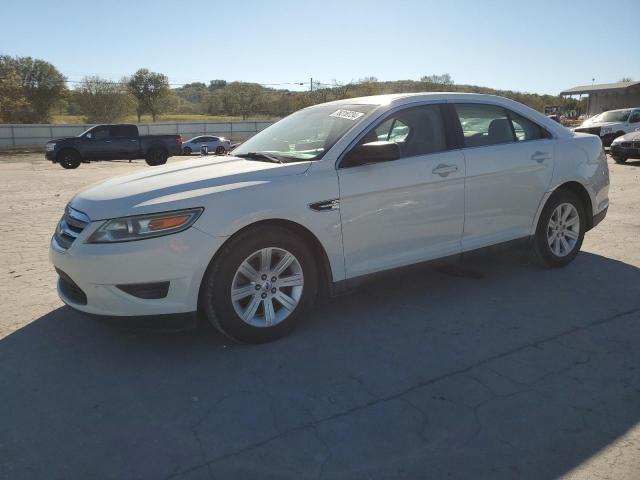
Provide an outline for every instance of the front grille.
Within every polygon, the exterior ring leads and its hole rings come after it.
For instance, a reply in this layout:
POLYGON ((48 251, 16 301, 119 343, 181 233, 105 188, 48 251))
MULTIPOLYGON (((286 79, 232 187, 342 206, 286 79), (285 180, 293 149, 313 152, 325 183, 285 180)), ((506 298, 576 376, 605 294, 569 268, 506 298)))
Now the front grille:
POLYGON ((621 146, 624 148, 633 148, 633 146, 632 142, 621 142, 621 146))
POLYGON ((65 297, 72 302, 81 305, 87 305, 87 297, 83 290, 64 272, 56 267, 56 271, 59 276, 59 283, 60 289, 62 293, 65 297))
POLYGON ((84 229, 90 221, 89 216, 70 207, 67 207, 63 216, 59 222, 54 235, 54 240, 62 249, 66 250, 72 245, 74 241, 84 229))
POLYGON ((585 133, 596 135, 600 136, 600 133, 601 127, 580 127, 575 129, 576 132, 585 133))

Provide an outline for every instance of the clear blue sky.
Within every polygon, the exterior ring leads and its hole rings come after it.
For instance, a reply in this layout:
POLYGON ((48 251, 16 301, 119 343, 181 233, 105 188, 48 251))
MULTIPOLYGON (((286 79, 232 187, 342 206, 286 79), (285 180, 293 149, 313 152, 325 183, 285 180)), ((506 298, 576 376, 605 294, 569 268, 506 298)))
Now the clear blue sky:
POLYGON ((142 67, 167 74, 172 84, 215 79, 254 81, 267 84, 306 81, 311 77, 324 82, 346 82, 372 75, 381 80, 416 79, 427 74, 450 73, 455 82, 556 95, 562 89, 581 84, 613 82, 624 76, 640 80, 640 0, 593 1, 581 0, 470 1, 450 0, 380 1, 255 1, 235 0, 221 1, 115 0, 101 1, 3 0, 0 6, 4 19, 0 33, 0 54, 38 57, 51 62, 72 81, 92 73, 116 80, 142 67))

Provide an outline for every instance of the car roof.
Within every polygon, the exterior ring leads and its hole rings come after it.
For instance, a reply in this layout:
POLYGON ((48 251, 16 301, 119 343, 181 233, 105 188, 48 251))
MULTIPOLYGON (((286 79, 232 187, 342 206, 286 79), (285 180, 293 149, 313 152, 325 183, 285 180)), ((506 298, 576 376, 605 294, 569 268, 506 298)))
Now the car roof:
POLYGON ((325 103, 319 105, 329 105, 337 107, 352 105, 373 105, 377 107, 397 107, 425 101, 487 103, 504 107, 531 119, 542 125, 558 137, 569 137, 572 133, 560 124, 541 113, 519 102, 501 96, 485 94, 452 92, 419 92, 417 93, 401 93, 349 98, 325 103))

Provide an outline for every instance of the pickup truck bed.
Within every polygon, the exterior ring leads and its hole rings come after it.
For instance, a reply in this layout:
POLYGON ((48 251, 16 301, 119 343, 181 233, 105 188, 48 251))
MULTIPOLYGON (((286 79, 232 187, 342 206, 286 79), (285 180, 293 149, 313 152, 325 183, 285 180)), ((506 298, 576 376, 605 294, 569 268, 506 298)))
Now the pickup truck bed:
POLYGON ((150 166, 165 164, 169 156, 182 154, 182 141, 180 135, 148 135, 140 136, 136 125, 119 124, 117 125, 96 125, 78 136, 50 140, 45 147, 45 157, 54 163, 58 163, 64 168, 70 169, 76 168, 82 163, 100 160, 129 159, 145 159, 150 166))

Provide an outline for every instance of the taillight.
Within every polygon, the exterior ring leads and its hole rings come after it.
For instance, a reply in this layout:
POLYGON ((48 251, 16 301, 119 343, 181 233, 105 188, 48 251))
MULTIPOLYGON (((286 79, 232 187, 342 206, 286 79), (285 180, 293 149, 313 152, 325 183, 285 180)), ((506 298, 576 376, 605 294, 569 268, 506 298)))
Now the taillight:
POLYGON ((183 139, 180 137, 179 137, 175 139, 176 143, 176 144, 181 145, 183 143, 183 139))

